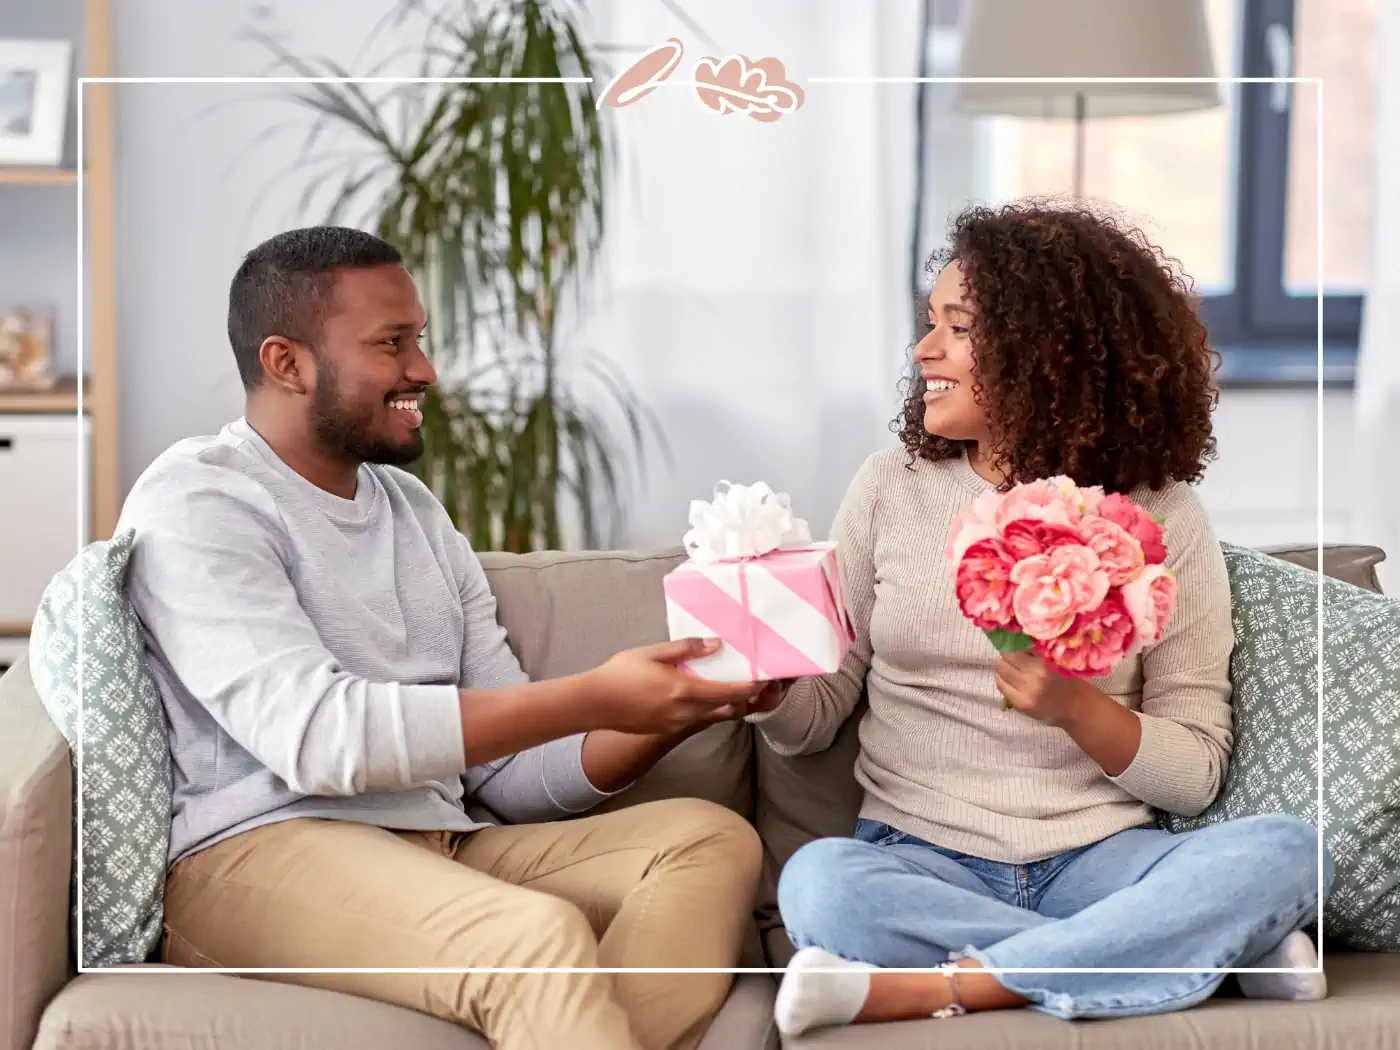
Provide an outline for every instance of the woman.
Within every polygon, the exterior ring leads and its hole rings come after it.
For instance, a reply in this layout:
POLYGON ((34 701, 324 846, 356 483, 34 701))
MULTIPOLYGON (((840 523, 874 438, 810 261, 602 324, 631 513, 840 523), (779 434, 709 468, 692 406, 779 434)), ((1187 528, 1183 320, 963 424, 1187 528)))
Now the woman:
MULTIPOLYGON (((1208 998, 1224 978, 1188 968, 1317 967, 1317 951, 1303 932, 1319 911, 1316 829, 1286 815, 1247 818, 1176 836, 1157 828, 1153 810, 1198 815, 1223 784, 1233 737, 1228 666, 1233 644, 1228 577, 1204 508, 1191 486, 1215 451, 1211 428, 1213 354, 1182 275, 1140 232, 1088 211, 1021 203, 997 209, 973 208, 959 217, 928 302, 930 330, 913 350, 916 367, 900 430, 903 447, 872 455, 853 482, 834 523, 858 637, 839 673, 771 690, 750 717, 779 754, 824 750, 869 687, 856 774, 866 796, 854 838, 816 840, 797 852, 780 876, 779 905, 798 953, 785 975, 776 1012, 786 1035, 830 1024, 900 1020, 1026 1006, 1063 1018, 1157 1014, 1208 998), (1166 520, 1167 560, 1179 587, 1175 616, 1160 641, 1094 681, 1061 678, 1032 653, 1001 656, 959 610, 943 557, 953 517, 982 492, 1056 474, 1122 493, 1166 520), (1051 970, 1183 969, 1170 974, 1003 972, 1028 968, 1051 970), (885 967, 926 968, 924 973, 885 973, 885 967)), ((1245 994, 1297 1000, 1325 996, 1322 973, 1240 975, 1245 994)))

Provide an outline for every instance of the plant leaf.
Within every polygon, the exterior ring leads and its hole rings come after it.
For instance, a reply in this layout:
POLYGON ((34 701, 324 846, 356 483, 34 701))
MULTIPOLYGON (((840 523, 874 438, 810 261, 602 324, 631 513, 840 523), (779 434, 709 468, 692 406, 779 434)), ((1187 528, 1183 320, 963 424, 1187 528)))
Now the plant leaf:
MULTIPOLYGON (((362 222, 401 249, 429 312, 426 347, 440 377, 423 404, 424 456, 410 468, 435 492, 458 527, 478 549, 532 550, 577 539, 590 547, 621 535, 630 488, 643 482, 647 451, 656 446, 670 460, 661 424, 607 356, 580 349, 567 354, 559 318, 584 315, 586 276, 601 246, 612 151, 609 113, 598 109, 593 83, 471 83, 420 85, 377 92, 358 84, 308 84, 290 97, 311 119, 296 165, 307 181, 299 208, 307 211, 330 185, 327 221, 362 222), (353 158, 325 163, 324 138, 334 127, 347 132, 359 148, 353 158)), ((597 78, 580 28, 583 9, 569 0, 487 0, 483 3, 431 5, 419 0, 398 0, 370 38, 416 17, 424 23, 420 75, 465 78, 597 78)), ((345 70, 329 59, 297 57, 264 38, 279 65, 303 75, 345 76, 345 70)))
POLYGON ((1023 633, 998 628, 984 631, 996 650, 1001 653, 1015 653, 1028 651, 1034 647, 1034 639, 1023 633))

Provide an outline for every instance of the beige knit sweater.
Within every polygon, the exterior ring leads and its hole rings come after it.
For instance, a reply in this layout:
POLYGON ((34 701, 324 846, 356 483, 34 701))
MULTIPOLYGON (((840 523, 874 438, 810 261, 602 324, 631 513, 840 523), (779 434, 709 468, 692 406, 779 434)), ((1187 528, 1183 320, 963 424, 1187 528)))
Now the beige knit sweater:
POLYGON ((971 499, 993 487, 974 472, 966 458, 936 463, 919 460, 910 470, 902 447, 873 454, 854 479, 833 524, 857 637, 839 673, 795 682, 775 711, 751 717, 771 745, 785 756, 827 749, 868 685, 869 707, 861 723, 856 777, 865 790, 862 815, 954 851, 1007 863, 1028 863, 1098 841, 1153 819, 1153 807, 1181 814, 1197 814, 1213 800, 1223 783, 1233 739, 1228 664, 1233 645, 1228 579, 1223 558, 1198 495, 1184 483, 1129 496, 1166 520, 1167 563, 1178 577, 1176 614, 1160 642, 1093 684, 1138 713, 1142 723, 1141 745, 1132 763, 1120 776, 1110 777, 1063 731, 1002 707, 993 676, 998 655, 983 634, 961 616, 942 555, 952 519, 971 499))

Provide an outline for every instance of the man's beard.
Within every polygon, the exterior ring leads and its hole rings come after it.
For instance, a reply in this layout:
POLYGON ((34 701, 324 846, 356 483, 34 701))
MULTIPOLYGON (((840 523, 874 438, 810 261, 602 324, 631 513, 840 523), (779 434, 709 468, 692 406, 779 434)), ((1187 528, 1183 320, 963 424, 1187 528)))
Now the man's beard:
POLYGON ((336 377, 323 358, 311 408, 313 432, 317 440, 330 452, 355 462, 405 466, 420 458, 425 450, 422 436, 416 430, 407 442, 396 444, 375 435, 376 407, 368 405, 349 406, 338 403, 336 377))

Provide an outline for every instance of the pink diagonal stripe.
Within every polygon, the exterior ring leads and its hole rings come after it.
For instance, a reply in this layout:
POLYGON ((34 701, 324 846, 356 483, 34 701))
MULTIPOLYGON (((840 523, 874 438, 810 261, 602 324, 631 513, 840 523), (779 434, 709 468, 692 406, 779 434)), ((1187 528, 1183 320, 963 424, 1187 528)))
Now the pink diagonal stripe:
POLYGON ((812 606, 830 620, 836 620, 834 603, 829 584, 820 562, 808 562, 796 565, 790 564, 782 566, 774 565, 770 568, 761 560, 757 563, 761 568, 766 568, 777 581, 803 601, 812 606))
POLYGON ((761 620, 754 619, 720 587, 701 573, 672 574, 666 581, 666 592, 670 598, 752 662, 756 662, 764 673, 773 677, 790 678, 824 674, 824 670, 761 620), (751 630, 756 643, 756 652, 749 651, 749 638, 751 630))

